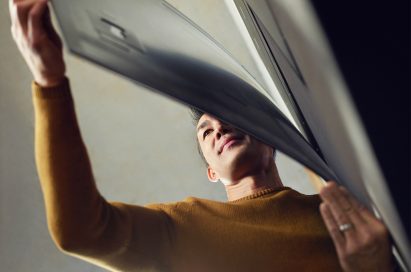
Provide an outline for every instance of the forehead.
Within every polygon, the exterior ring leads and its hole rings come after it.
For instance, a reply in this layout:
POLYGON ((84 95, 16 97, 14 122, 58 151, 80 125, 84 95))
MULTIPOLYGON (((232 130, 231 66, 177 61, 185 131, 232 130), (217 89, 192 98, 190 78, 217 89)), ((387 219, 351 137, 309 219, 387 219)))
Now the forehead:
POLYGON ((218 119, 212 115, 208 114, 209 113, 204 113, 199 119, 197 125, 197 129, 201 128, 199 127, 204 127, 204 125, 208 124, 214 121, 219 121, 219 119, 218 119))
POLYGON ((201 116, 198 121, 198 125, 199 124, 203 121, 210 119, 208 118, 213 118, 211 117, 213 116, 207 113, 205 113, 202 115, 201 116))

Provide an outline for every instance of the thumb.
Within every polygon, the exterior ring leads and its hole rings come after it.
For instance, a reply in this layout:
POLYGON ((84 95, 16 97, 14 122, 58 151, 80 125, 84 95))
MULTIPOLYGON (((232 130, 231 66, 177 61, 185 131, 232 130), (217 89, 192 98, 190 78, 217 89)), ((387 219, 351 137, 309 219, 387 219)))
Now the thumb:
POLYGON ((50 13, 50 9, 48 8, 47 8, 45 14, 44 22, 44 26, 45 30, 54 44, 59 48, 63 47, 62 46, 62 42, 58 34, 53 26, 50 13))
POLYGON ((46 0, 41 0, 36 3, 32 8, 29 13, 28 18, 28 36, 33 46, 39 46, 40 41, 46 33, 44 27, 43 20, 48 1, 46 0))

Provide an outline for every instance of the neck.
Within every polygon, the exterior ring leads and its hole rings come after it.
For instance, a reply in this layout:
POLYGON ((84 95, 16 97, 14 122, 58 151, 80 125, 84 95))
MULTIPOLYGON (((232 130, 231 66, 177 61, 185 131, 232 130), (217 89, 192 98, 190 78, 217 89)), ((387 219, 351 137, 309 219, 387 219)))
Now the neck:
POLYGON ((235 200, 252 195, 260 191, 268 189, 276 189, 282 187, 284 187, 278 173, 278 171, 276 166, 274 162, 271 166, 256 173, 244 177, 239 180, 233 181, 225 185, 228 201, 232 201, 235 200))

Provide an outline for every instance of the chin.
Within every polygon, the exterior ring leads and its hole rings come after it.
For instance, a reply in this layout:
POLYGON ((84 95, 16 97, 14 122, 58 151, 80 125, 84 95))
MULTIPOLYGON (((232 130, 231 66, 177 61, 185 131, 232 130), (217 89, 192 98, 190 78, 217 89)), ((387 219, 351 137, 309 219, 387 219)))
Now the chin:
POLYGON ((248 145, 240 145, 230 150, 230 156, 227 157, 226 165, 227 173, 230 178, 227 180, 235 180, 250 173, 258 171, 269 166, 271 160, 273 160, 272 149, 260 146, 248 145))
POLYGON ((234 150, 229 150, 232 152, 228 158, 225 165, 226 165, 225 169, 229 171, 227 173, 230 178, 227 180, 236 180, 240 176, 242 176, 248 172, 255 168, 256 164, 260 164, 261 158, 261 154, 258 156, 256 156, 255 152, 251 152, 246 148, 242 148, 239 146, 234 150))

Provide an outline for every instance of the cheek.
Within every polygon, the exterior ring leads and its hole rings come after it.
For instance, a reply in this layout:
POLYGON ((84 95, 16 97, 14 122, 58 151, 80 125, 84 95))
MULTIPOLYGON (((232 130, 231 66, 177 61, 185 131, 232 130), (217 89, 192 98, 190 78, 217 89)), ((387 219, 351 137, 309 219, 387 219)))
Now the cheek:
POLYGON ((262 150, 263 155, 264 154, 263 158, 264 162, 265 163, 269 162, 272 159, 273 155, 273 149, 270 148, 266 146, 264 146, 262 150))
POLYGON ((207 162, 210 163, 212 160, 213 162, 213 152, 212 154, 211 149, 208 145, 202 144, 204 145, 200 145, 202 152, 203 155, 207 162))
POLYGON ((258 156, 259 153, 261 158, 262 159, 264 163, 265 162, 269 160, 273 157, 273 148, 270 147, 257 140, 253 139, 251 139, 252 146, 252 150, 256 151, 258 156))

